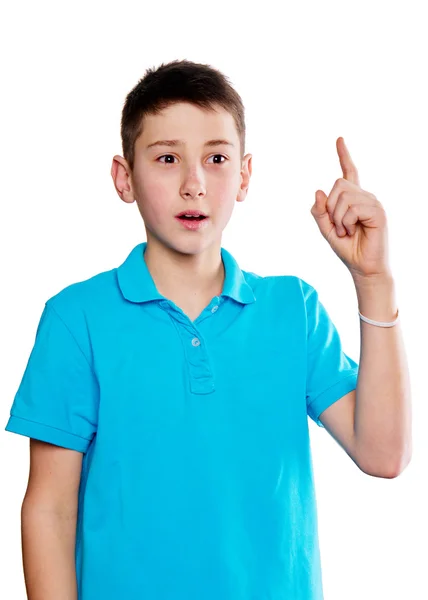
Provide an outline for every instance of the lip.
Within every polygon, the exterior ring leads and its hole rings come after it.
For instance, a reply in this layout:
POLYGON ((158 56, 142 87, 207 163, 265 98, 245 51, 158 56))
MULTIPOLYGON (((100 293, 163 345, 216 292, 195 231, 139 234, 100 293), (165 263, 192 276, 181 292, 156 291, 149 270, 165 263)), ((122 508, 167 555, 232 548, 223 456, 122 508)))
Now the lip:
MULTIPOLYGON (((209 217, 204 218, 206 219, 191 221, 193 220, 187 220, 181 219, 177 216, 174 218, 185 228, 189 230, 194 230, 194 231, 206 228, 208 226, 209 218, 209 217)), ((191 212, 186 212, 188 213, 182 213, 185 214, 191 214, 191 212)))
POLYGON ((185 210, 177 214, 176 217, 179 217, 184 215, 199 216, 201 215, 207 217, 208 215, 199 210, 194 210, 190 209, 192 210, 185 210))

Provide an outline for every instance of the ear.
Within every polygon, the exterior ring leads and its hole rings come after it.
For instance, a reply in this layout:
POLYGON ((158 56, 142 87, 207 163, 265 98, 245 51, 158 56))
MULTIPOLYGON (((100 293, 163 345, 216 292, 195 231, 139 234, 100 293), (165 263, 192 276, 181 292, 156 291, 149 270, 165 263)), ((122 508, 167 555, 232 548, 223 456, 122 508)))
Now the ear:
POLYGON ((126 160, 119 155, 115 155, 112 160, 111 174, 115 188, 120 198, 127 203, 131 203, 135 201, 134 194, 132 187, 132 183, 131 170, 126 160))
POLYGON ((238 192, 237 199, 238 202, 245 200, 247 194, 251 176, 252 172, 252 154, 247 154, 244 158, 242 163, 241 174, 241 184, 240 188, 238 192))

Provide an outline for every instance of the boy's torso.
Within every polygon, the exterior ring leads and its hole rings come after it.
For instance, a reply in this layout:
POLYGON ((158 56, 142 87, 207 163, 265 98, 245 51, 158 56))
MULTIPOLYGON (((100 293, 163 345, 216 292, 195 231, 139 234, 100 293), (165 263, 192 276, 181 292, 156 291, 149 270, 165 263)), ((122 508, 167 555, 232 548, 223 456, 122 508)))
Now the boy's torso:
MULTIPOLYGON (((80 600, 128 598, 242 600, 296 598, 321 600, 319 555, 305 394, 306 343, 305 310, 298 281, 295 277, 261 277, 238 269, 231 256, 224 253, 229 276, 223 289, 196 299, 162 297, 152 285, 138 245, 121 267, 71 287, 53 299, 41 328, 42 339, 51 340, 62 323, 55 311, 66 320, 58 342, 73 342, 73 360, 68 356, 51 405, 46 405, 45 418, 28 410, 22 423, 45 422, 54 436, 69 430, 77 444, 86 443, 79 498, 79 517, 76 541, 76 568, 80 600), (92 398, 83 376, 92 382, 92 398)), ((59 361, 54 357, 40 363, 42 372, 59 361)), ((34 379, 26 377, 28 392, 34 394, 34 379)), ((46 402, 46 387, 41 385, 40 402, 46 402)))
MULTIPOLYGON (((319 562, 308 448, 308 429, 304 390, 304 313, 295 279, 254 279, 247 274, 258 300, 250 302, 238 286, 228 295, 217 290, 196 300, 176 296, 147 304, 128 303, 120 309, 90 310, 91 342, 101 395, 97 436, 88 457, 82 502, 82 525, 77 563, 86 600, 93 591, 91 576, 108 560, 116 566, 107 579, 110 593, 121 593, 115 579, 129 582, 127 590, 137 589, 149 597, 199 599, 204 588, 204 598, 262 598, 264 593, 276 600, 281 594, 318 588, 319 562), (94 547, 107 548, 113 539, 105 558, 90 552, 94 547), (164 579, 159 571, 167 565, 169 577, 164 579), (181 309, 191 321, 176 312, 172 304, 181 309), (97 502, 102 489, 103 503, 97 502)), ((311 600, 322 597, 307 593, 301 596, 311 600)))

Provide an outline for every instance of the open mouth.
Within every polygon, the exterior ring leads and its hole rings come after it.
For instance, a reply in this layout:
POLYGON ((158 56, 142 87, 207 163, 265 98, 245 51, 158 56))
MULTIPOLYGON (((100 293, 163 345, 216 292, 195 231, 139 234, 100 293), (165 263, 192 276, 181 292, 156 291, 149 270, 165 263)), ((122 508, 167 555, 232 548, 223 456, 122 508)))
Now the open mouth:
POLYGON ((208 226, 210 218, 207 216, 202 215, 192 216, 188 216, 183 215, 174 217, 180 222, 182 227, 185 229, 193 231, 205 230, 208 226))

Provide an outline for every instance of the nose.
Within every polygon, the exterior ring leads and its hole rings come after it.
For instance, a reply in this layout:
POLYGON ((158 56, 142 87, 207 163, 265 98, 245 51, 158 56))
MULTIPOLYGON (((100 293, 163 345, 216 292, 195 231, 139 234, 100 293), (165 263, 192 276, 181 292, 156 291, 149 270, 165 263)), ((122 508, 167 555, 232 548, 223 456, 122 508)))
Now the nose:
POLYGON ((202 196, 206 194, 205 184, 202 177, 198 174, 196 170, 192 170, 187 176, 184 180, 181 187, 181 193, 183 196, 190 197, 202 196))

